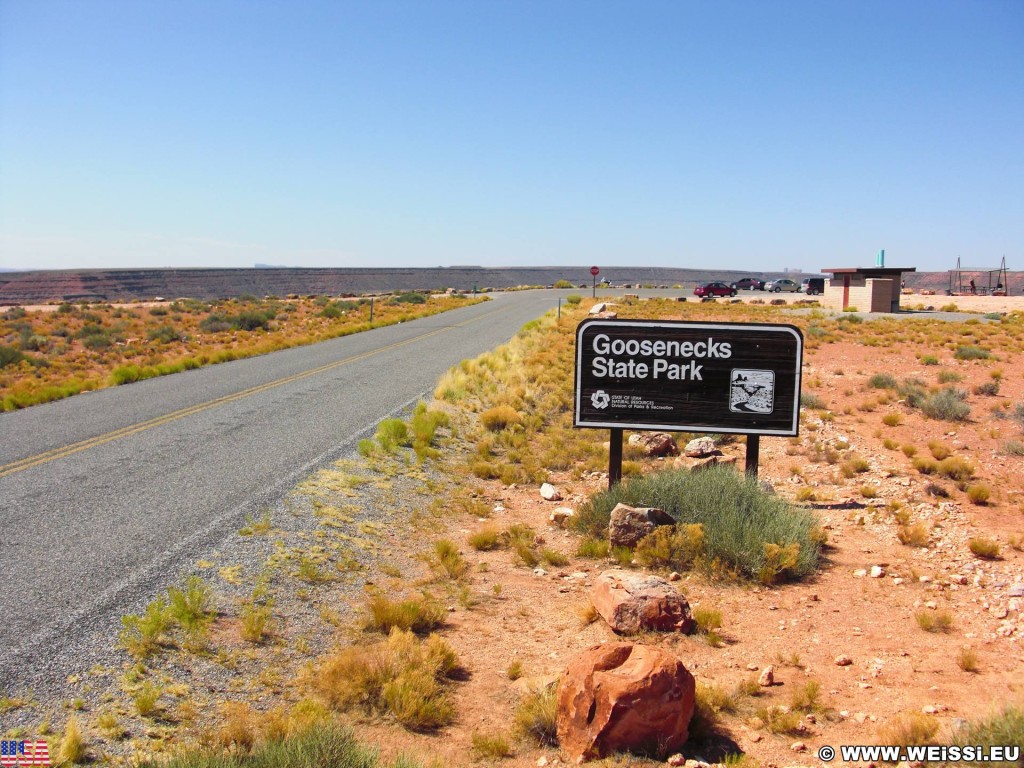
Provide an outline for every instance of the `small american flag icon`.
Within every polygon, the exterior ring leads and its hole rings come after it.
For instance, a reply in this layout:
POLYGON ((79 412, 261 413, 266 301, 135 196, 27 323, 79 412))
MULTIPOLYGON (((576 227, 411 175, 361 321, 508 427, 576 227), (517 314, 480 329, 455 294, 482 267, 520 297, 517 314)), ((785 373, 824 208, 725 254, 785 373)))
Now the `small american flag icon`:
POLYGON ((47 742, 43 740, 2 740, 0 744, 0 766, 18 768, 22 766, 51 766, 47 742))

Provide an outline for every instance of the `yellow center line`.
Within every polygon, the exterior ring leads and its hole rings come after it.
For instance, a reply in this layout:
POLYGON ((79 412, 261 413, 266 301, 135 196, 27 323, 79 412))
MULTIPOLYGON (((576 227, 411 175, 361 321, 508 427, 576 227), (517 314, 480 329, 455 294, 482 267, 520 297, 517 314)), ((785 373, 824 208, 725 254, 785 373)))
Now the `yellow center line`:
POLYGON ((366 352, 253 387, 203 403, 191 406, 91 438, 0 466, 0 478, 62 458, 175 421, 200 412, 288 384, 416 342, 444 332, 453 328, 459 328, 487 317, 501 310, 497 309, 466 321, 434 330, 403 341, 397 342, 366 352))

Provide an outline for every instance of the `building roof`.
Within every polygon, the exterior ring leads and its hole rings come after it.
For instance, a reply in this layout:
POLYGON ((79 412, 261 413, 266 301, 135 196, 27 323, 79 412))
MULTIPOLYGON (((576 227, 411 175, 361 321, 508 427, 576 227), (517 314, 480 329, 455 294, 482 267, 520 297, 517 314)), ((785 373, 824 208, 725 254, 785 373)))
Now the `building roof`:
POLYGON ((888 267, 868 266, 866 267, 852 267, 830 268, 824 268, 819 271, 827 273, 840 274, 857 273, 882 275, 897 274, 909 272, 916 272, 916 268, 908 267, 888 267))

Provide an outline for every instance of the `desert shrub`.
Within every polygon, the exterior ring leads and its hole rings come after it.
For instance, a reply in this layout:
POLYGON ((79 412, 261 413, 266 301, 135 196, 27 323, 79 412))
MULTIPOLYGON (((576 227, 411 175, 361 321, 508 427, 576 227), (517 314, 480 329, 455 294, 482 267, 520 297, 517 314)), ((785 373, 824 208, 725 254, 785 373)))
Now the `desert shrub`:
POLYGON ((180 626, 187 631, 194 631, 201 628, 214 619, 214 614, 212 608, 212 593, 210 587, 201 577, 194 575, 186 579, 183 585, 168 588, 168 609, 170 617, 180 626))
POLYGON ((521 423, 521 416, 515 409, 507 405, 501 405, 489 409, 480 414, 480 420, 485 429, 491 432, 499 432, 509 426, 514 426, 521 423))
POLYGON ((390 302, 397 304, 423 304, 426 302, 426 298, 423 294, 416 292, 403 292, 392 298, 390 302))
POLYGON ((122 617, 122 631, 120 635, 120 644, 134 656, 144 658, 156 651, 165 638, 165 634, 172 626, 172 618, 169 613, 166 599, 159 597, 148 605, 143 614, 139 615, 130 614, 122 617))
POLYGON ((963 647, 957 657, 957 664, 960 669, 966 672, 976 672, 979 670, 977 653, 973 648, 967 647, 963 647))
POLYGON ((868 381, 868 386, 873 388, 890 389, 897 389, 897 381, 895 377, 890 374, 884 373, 879 373, 872 375, 868 381))
POLYGON ((151 341, 162 343, 170 343, 179 340, 180 336, 179 332, 172 325, 166 325, 150 330, 147 334, 147 338, 151 341))
POLYGON ((565 298, 568 305, 577 305, 581 303, 582 297, 578 294, 571 294, 565 298))
POLYGON ((394 453, 400 447, 409 446, 410 442, 407 425, 399 418, 389 418, 382 421, 378 426, 375 436, 377 442, 386 453, 394 453))
POLYGON ((938 392, 927 396, 920 406, 922 411, 931 418, 948 421, 965 421, 969 417, 970 408, 966 401, 966 392, 955 388, 946 388, 938 392))
POLYGON ((908 406, 918 408, 925 401, 927 394, 924 383, 917 379, 913 378, 902 380, 897 389, 898 395, 905 401, 908 406))
POLYGON ((975 395, 984 396, 996 396, 999 391, 1000 385, 998 381, 988 381, 974 387, 973 392, 975 395))
POLYGON ((931 454, 936 460, 941 461, 952 455, 952 450, 942 442, 937 440, 930 440, 927 445, 931 454))
POLYGON ((234 327, 231 318, 226 315, 221 313, 213 312, 205 318, 199 323, 200 330, 209 333, 216 333, 230 330, 234 327))
POLYGON ((0 345, 0 369, 10 365, 16 365, 25 359, 25 355, 19 350, 12 346, 0 345))
POLYGON ((1011 413, 1011 417, 1019 426, 1024 431, 1024 403, 1017 403, 1014 407, 1011 413))
POLYGON ((817 395, 813 393, 805 393, 800 394, 800 406, 803 408, 819 410, 823 410, 827 408, 827 406, 823 400, 817 395))
POLYGON ((703 524, 691 524, 690 525, 660 526, 638 543, 635 552, 637 562, 647 567, 663 567, 679 570, 688 569, 702 552, 704 535, 703 524))
POLYGON ((1010 705, 1005 707, 997 713, 976 721, 968 721, 953 731, 953 743, 961 746, 982 744, 991 745, 1015 745, 1024 751, 1024 710, 1019 706, 1010 705))
POLYGON ((649 506, 663 509, 682 525, 701 524, 704 532, 701 556, 704 561, 752 578, 766 578, 770 570, 777 569, 771 579, 800 578, 815 570, 822 541, 821 532, 814 515, 764 491, 757 481, 728 467, 711 467, 695 472, 676 470, 652 473, 620 484, 597 494, 580 507, 571 524, 575 530, 598 538, 605 537, 612 507, 621 502, 634 506, 649 506))
POLYGON ((987 359, 992 355, 989 351, 980 347, 972 345, 961 345, 955 350, 954 357, 961 360, 987 359))
POLYGON ((1003 443, 999 451, 1005 455, 1014 456, 1024 456, 1024 442, 1017 440, 1010 440, 1003 443))
POLYGON ((921 355, 920 361, 923 365, 927 365, 932 366, 939 364, 939 360, 937 356, 929 354, 921 355))
POLYGON ((902 415, 897 412, 891 412, 883 416, 882 420, 885 425, 893 427, 900 425, 902 422, 902 415))

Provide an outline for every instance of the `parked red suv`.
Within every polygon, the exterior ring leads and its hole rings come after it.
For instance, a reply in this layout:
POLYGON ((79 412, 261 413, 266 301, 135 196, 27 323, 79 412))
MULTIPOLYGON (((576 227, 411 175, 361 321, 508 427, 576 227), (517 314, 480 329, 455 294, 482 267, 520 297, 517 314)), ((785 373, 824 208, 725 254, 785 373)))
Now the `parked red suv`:
POLYGON ((694 290, 694 295, 702 298, 706 298, 730 296, 735 296, 737 292, 736 289, 723 282, 716 281, 697 286, 694 290))

